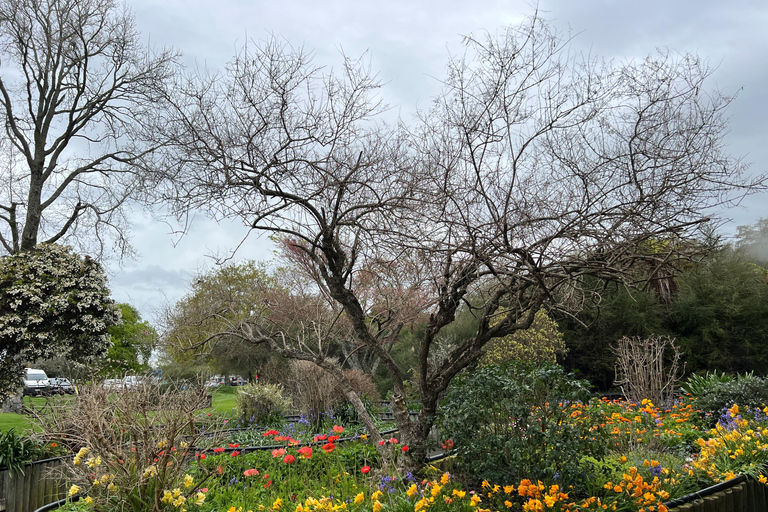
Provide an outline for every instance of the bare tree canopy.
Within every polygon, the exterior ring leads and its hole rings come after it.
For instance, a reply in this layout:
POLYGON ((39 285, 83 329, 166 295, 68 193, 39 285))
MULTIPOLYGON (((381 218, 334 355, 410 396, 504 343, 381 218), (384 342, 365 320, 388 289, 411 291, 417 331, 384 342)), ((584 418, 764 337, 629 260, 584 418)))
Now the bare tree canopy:
POLYGON ((175 72, 176 53, 170 49, 156 52, 141 46, 133 17, 126 7, 112 0, 1 0, 0 5, 0 110, 6 134, 0 142, 0 251, 12 254, 32 249, 39 243, 67 242, 102 253, 109 239, 115 239, 120 255, 129 250, 120 208, 129 196, 135 193, 142 173, 151 171, 150 157, 163 143, 153 126, 162 111, 160 107, 166 96, 166 84, 175 72))
MULTIPOLYGON (((206 206, 215 216, 240 218, 254 229, 282 236, 286 256, 296 270, 315 280, 320 293, 341 308, 359 347, 375 354, 392 377, 394 415, 415 459, 420 459, 440 396, 455 376, 481 357, 489 340, 529 327, 541 306, 573 312, 599 292, 586 288, 586 275, 633 284, 635 262, 658 265, 682 249, 715 207, 735 200, 764 184, 765 177, 745 178, 745 164, 725 152, 722 141, 727 129, 725 110, 732 99, 704 86, 710 70, 694 56, 659 53, 639 62, 606 63, 569 54, 569 42, 536 17, 522 25, 465 40, 466 54, 449 61, 443 91, 429 110, 392 128, 378 120, 377 82, 363 62, 347 59, 342 70, 334 73, 315 66, 307 53, 276 39, 245 47, 222 76, 207 78, 180 101, 177 139, 184 150, 170 193, 180 213, 206 206), (385 348, 397 340, 405 317, 424 322, 415 368, 401 368, 385 348), (461 340, 440 335, 466 306, 479 318, 477 331, 461 340), (412 370, 422 407, 417 423, 410 422, 404 394, 412 370)), ((259 342, 265 333, 255 321, 242 335, 259 342)), ((322 357, 314 356, 316 363, 329 369, 322 357)))

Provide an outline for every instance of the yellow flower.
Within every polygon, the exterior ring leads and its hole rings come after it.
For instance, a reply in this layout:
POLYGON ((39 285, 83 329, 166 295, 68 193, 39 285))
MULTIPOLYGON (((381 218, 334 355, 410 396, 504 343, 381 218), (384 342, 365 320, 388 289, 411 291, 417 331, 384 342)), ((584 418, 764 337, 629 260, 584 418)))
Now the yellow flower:
POLYGON ((475 495, 470 499, 472 507, 473 506, 477 506, 478 503, 481 502, 481 498, 477 495, 475 495))
POLYGON ((354 503, 359 505, 359 504, 363 502, 365 498, 363 492, 362 492, 358 494, 357 494, 354 499, 354 503))
POLYGON ((414 508, 414 512, 418 512, 429 507, 429 502, 426 498, 422 498, 415 504, 414 508))
POLYGON ((515 491, 515 487, 510 485, 511 486, 504 486, 504 491, 506 494, 510 494, 514 492, 515 491))
POLYGON ((557 500, 555 496, 547 495, 545 495, 544 500, 545 503, 548 508, 553 508, 557 500))
POLYGON ((466 491, 462 491, 457 489, 454 489, 452 493, 452 495, 457 497, 460 498, 464 498, 466 494, 466 491))
POLYGON ((71 497, 75 495, 80 492, 80 487, 76 485, 72 485, 69 490, 68 492, 68 496, 71 497))
POLYGON ((147 467, 144 472, 143 474, 144 478, 157 475, 157 469, 155 465, 150 465, 152 466, 147 467))
POLYGON ((161 499, 162 502, 168 504, 166 503, 171 503, 173 500, 173 496, 171 492, 172 491, 166 490, 163 492, 163 496, 161 499))
POLYGON ((179 496, 173 501, 173 505, 178 508, 182 506, 186 501, 186 498, 183 496, 179 496))
POLYGON ((418 489, 416 485, 414 484, 412 484, 407 491, 407 495, 410 497, 412 497, 416 494, 418 493, 418 489))
POLYGON ((184 488, 187 489, 193 486, 194 482, 194 481, 193 477, 188 474, 186 474, 184 478, 184 488))
POLYGON ((449 473, 447 472, 446 472, 442 475, 441 479, 441 483, 444 485, 448 484, 450 480, 451 477, 449 473))
POLYGON ((304 508, 300 502, 296 507, 295 512, 304 512, 304 508))
POLYGON ((186 441, 181 441, 179 444, 179 445, 182 449, 187 448, 189 447, 189 443, 185 442, 186 441))
POLYGON ((510 501, 506 500, 505 499, 504 504, 507 508, 511 508, 513 505, 510 501))
POLYGON ((374 511, 372 512, 380 512, 383 506, 380 501, 374 501, 372 510, 374 511))
POLYGON ((765 484, 767 481, 768 483, 768 479, 765 475, 761 475, 758 480, 760 483, 765 484))
POLYGON ((199 506, 203 505, 206 496, 204 493, 200 492, 198 492, 196 496, 197 500, 195 502, 196 505, 199 506))
POLYGON ((273 510, 280 510, 281 507, 283 503, 282 499, 278 497, 274 502, 272 506, 273 510))
POLYGON ((115 491, 117 488, 114 483, 110 482, 107 488, 110 491, 115 491))
POLYGON ((86 504, 90 505, 93 504, 93 500, 94 501, 90 496, 86 496, 84 500, 86 504))
POLYGON ((442 488, 440 485, 435 484, 432 488, 431 491, 431 495, 434 497, 436 497, 440 492, 442 488))
POLYGON ((372 494, 371 499, 372 501, 376 501, 381 497, 383 496, 383 492, 379 491, 377 491, 372 494))

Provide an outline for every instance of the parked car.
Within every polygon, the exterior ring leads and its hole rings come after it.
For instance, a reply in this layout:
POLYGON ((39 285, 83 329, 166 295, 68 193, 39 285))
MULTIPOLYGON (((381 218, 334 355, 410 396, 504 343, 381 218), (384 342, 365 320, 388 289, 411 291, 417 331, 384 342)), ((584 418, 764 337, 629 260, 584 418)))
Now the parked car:
POLYGON ((32 395, 36 396, 41 395, 46 395, 50 393, 50 382, 44 370, 27 368, 24 382, 23 395, 32 395))
POLYGON ((75 386, 66 378, 49 378, 51 392, 63 395, 64 394, 75 394, 76 390, 75 386))
POLYGON ((123 388, 127 389, 136 388, 140 386, 145 382, 145 378, 141 376, 127 375, 122 380, 123 388))
POLYGON ((123 388, 123 384, 122 379, 105 379, 102 385, 103 388, 110 391, 121 391, 123 388))

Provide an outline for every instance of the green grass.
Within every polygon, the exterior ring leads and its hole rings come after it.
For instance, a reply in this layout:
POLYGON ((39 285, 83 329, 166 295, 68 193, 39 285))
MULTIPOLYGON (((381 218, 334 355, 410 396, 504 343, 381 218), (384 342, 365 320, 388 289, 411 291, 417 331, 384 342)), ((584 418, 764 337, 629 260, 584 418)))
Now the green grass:
POLYGON ((20 414, 8 413, 0 413, 0 431, 6 432, 14 428, 17 432, 21 432, 31 427, 32 425, 28 418, 20 414))
POLYGON ((212 389, 213 407, 209 410, 223 413, 231 413, 232 409, 236 407, 235 394, 237 388, 233 386, 221 386, 213 390, 212 389))

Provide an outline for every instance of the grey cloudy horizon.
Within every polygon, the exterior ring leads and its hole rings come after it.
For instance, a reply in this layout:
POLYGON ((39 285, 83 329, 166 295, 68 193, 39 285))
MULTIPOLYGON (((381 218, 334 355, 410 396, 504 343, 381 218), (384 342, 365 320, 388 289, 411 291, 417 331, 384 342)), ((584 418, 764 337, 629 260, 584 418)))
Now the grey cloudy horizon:
MULTIPOLYGON (((173 46, 183 53, 183 63, 189 68, 197 67, 216 72, 249 40, 261 40, 273 34, 315 53, 315 64, 332 66, 340 62, 340 51, 352 57, 364 54, 385 85, 380 94, 395 114, 407 119, 418 109, 425 109, 440 89, 439 80, 450 55, 461 53, 461 36, 517 24, 536 11, 556 29, 573 37, 572 49, 596 57, 620 61, 641 59, 660 48, 682 53, 693 52, 715 69, 708 86, 738 96, 729 109, 731 126, 726 141, 728 152, 751 163, 751 173, 764 173, 768 167, 768 64, 768 2, 727 3, 701 0, 626 2, 606 0, 559 1, 543 0, 536 5, 526 1, 425 1, 353 2, 348 0, 271 2, 246 0, 220 0, 216 4, 200 0, 128 0, 143 39, 155 46, 173 46)), ((135 305, 147 321, 158 322, 160 308, 181 299, 194 275, 215 265, 215 256, 228 256, 249 232, 236 221, 219 223, 199 215, 195 217, 186 236, 179 238, 174 228, 138 211, 132 213, 131 240, 140 257, 108 265, 114 299, 135 305)), ((739 207, 716 213, 732 220, 723 226, 723 233, 734 234, 738 225, 754 224, 760 217, 768 217, 768 192, 747 197, 739 207)), ((267 239, 253 232, 234 255, 234 260, 270 260, 273 248, 267 239)))

